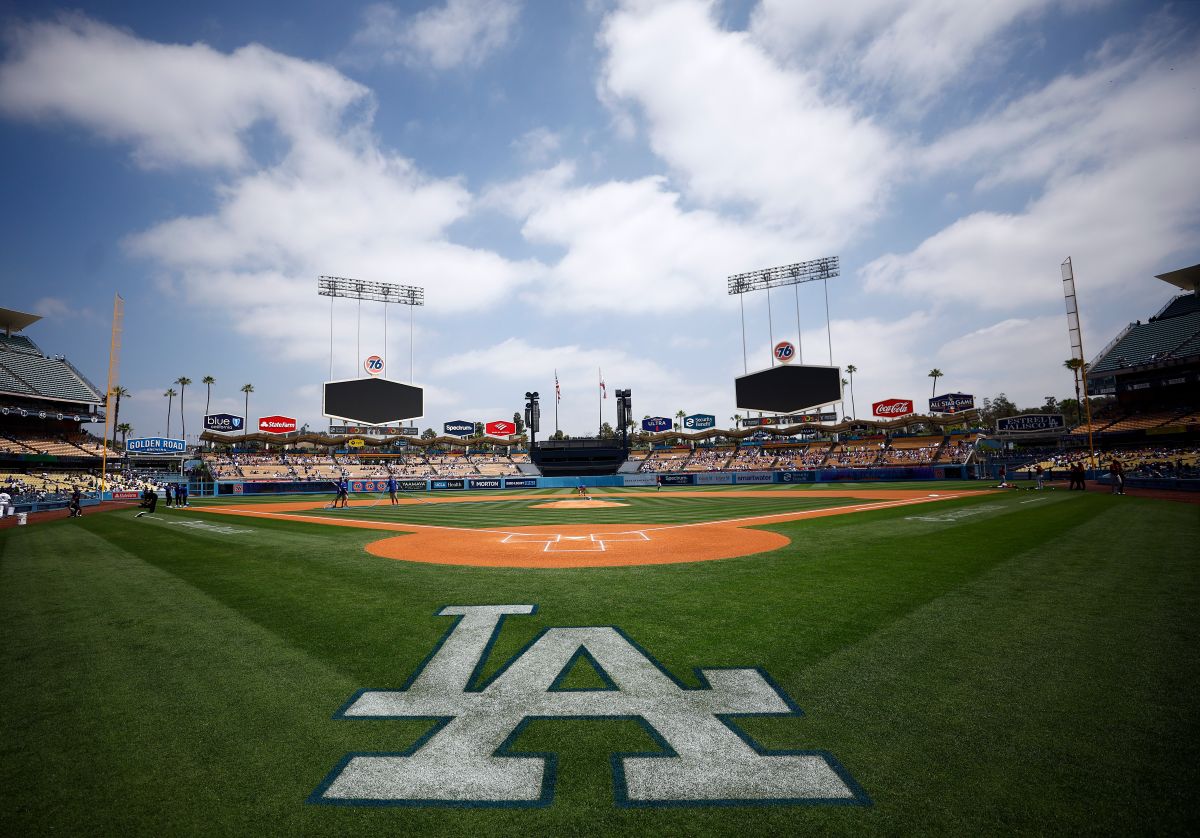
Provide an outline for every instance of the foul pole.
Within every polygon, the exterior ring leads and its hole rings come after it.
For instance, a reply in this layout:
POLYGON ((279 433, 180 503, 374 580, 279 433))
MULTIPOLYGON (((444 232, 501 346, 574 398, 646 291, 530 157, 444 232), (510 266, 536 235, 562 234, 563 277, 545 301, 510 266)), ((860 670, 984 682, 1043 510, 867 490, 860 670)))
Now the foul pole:
POLYGON ((1074 279, 1072 260, 1070 256, 1060 264, 1067 315, 1069 336, 1071 344, 1072 358, 1079 362, 1079 373, 1082 377, 1082 396, 1085 409, 1088 434, 1088 461, 1095 468, 1092 418, 1090 408, 1090 399, 1087 392, 1087 363, 1083 353, 1081 326, 1074 279))
POLYGON ((110 400, 118 377, 123 317, 123 299, 119 294, 115 294, 114 298, 109 361, 106 390, 104 401, 105 409, 105 424, 104 443, 102 447, 102 466, 100 483, 101 499, 107 484, 107 473, 106 469, 108 448, 108 440, 113 437, 109 432, 109 424, 113 417, 110 407, 110 400))

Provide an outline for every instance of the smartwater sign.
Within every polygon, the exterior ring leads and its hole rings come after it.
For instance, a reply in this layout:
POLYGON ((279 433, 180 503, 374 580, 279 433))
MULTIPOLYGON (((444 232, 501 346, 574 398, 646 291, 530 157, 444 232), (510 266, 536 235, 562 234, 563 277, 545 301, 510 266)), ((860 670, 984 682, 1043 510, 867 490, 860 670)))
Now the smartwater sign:
POLYGON ((684 417, 684 428, 688 430, 702 430, 714 428, 716 423, 714 415, 704 414, 696 414, 684 417))
POLYGON ((997 420, 997 433, 1014 432, 1018 433, 1063 431, 1066 427, 1064 416, 1060 414, 1026 414, 997 420))
POLYGON ((204 430, 219 432, 229 432, 240 431, 244 429, 244 417, 225 413, 209 414, 204 417, 204 430))
POLYGON ((185 454, 186 446, 184 440, 170 438, 154 437, 152 438, 135 438, 126 440, 126 452, 131 453, 154 454, 185 454))
POLYGON ((672 429, 672 423, 670 419, 663 417, 650 417, 642 420, 641 424, 644 431, 657 433, 666 431, 672 429))

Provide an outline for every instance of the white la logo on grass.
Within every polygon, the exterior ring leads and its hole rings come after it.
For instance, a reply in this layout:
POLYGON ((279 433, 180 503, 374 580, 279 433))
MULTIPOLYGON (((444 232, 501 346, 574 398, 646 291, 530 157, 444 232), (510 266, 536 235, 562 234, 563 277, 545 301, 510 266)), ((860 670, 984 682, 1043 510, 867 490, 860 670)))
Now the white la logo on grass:
POLYGON ((703 689, 686 689, 614 626, 548 628, 483 686, 468 687, 481 670, 505 616, 535 613, 533 605, 447 606, 438 615, 460 617, 422 668, 400 690, 361 690, 334 717, 344 719, 435 718, 439 724, 405 753, 349 754, 310 797, 310 802, 349 805, 537 806, 551 803, 556 775, 554 754, 523 755, 508 749, 526 723, 532 719, 602 718, 639 720, 660 746, 660 752, 614 755, 612 760, 616 801, 627 806, 732 803, 868 803, 868 798, 830 755, 819 751, 763 751, 731 721, 745 715, 800 715, 800 710, 758 669, 699 669, 703 689), (586 657, 609 686, 601 689, 564 689, 558 686, 581 657, 586 657))

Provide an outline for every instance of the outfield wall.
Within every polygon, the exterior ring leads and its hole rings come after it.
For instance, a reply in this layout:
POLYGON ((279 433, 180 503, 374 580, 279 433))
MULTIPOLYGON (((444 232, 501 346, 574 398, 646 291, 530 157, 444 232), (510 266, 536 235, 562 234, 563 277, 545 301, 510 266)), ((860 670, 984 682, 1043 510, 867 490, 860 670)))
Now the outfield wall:
MULTIPOLYGON (((672 472, 579 477, 481 476, 417 478, 396 478, 397 490, 402 493, 433 491, 493 491, 505 489, 543 489, 619 487, 652 487, 661 484, 668 487, 683 486, 756 485, 807 483, 913 481, 947 479, 967 479, 970 475, 966 466, 938 466, 782 471, 701 472, 687 473, 672 472)), ((220 481, 217 486, 217 495, 332 494, 336 491, 332 480, 310 482, 292 481, 220 481)), ((378 494, 387 492, 387 480, 378 478, 348 480, 351 494, 378 494)))

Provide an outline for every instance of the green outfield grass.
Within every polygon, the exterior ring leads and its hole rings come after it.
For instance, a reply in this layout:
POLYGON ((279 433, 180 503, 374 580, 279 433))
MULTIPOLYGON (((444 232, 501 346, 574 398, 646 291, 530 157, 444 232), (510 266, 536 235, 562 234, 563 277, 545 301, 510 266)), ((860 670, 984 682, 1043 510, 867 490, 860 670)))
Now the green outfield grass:
MULTIPOLYGON (((793 543, 776 553, 693 564, 570 570, 483 569, 413 564, 378 558, 362 550, 380 531, 172 510, 138 520, 129 510, 0 531, 0 699, 3 703, 0 828, 4 834, 238 834, 839 835, 1186 834, 1196 823, 1200 714, 1200 508, 1191 504, 1060 491, 1011 493, 768 525, 793 543), (479 677, 487 679, 546 626, 618 626, 688 686, 698 686, 693 667, 762 667, 806 715, 748 718, 738 724, 765 749, 820 749, 832 754, 872 800, 869 806, 787 805, 628 809, 615 805, 609 753, 655 750, 642 726, 625 720, 534 721, 520 733, 515 749, 558 753, 554 802, 541 809, 368 808, 314 805, 305 801, 347 753, 405 751, 432 727, 420 720, 332 720, 334 714, 359 688, 401 687, 450 627, 441 605, 536 603, 537 614, 507 619, 479 677)), ((659 496, 649 489, 616 512, 638 522, 705 520, 843 502, 819 487, 795 487, 795 499, 659 496)), ((521 522, 532 494, 499 501, 448 505, 459 527, 521 522)), ((346 512, 421 523, 443 513, 433 505, 346 512)), ((592 673, 577 672, 566 686, 600 688, 592 673)), ((577 522, 574 511, 532 521, 577 522)), ((940 483, 915 486, 942 493, 957 487, 940 483)))

